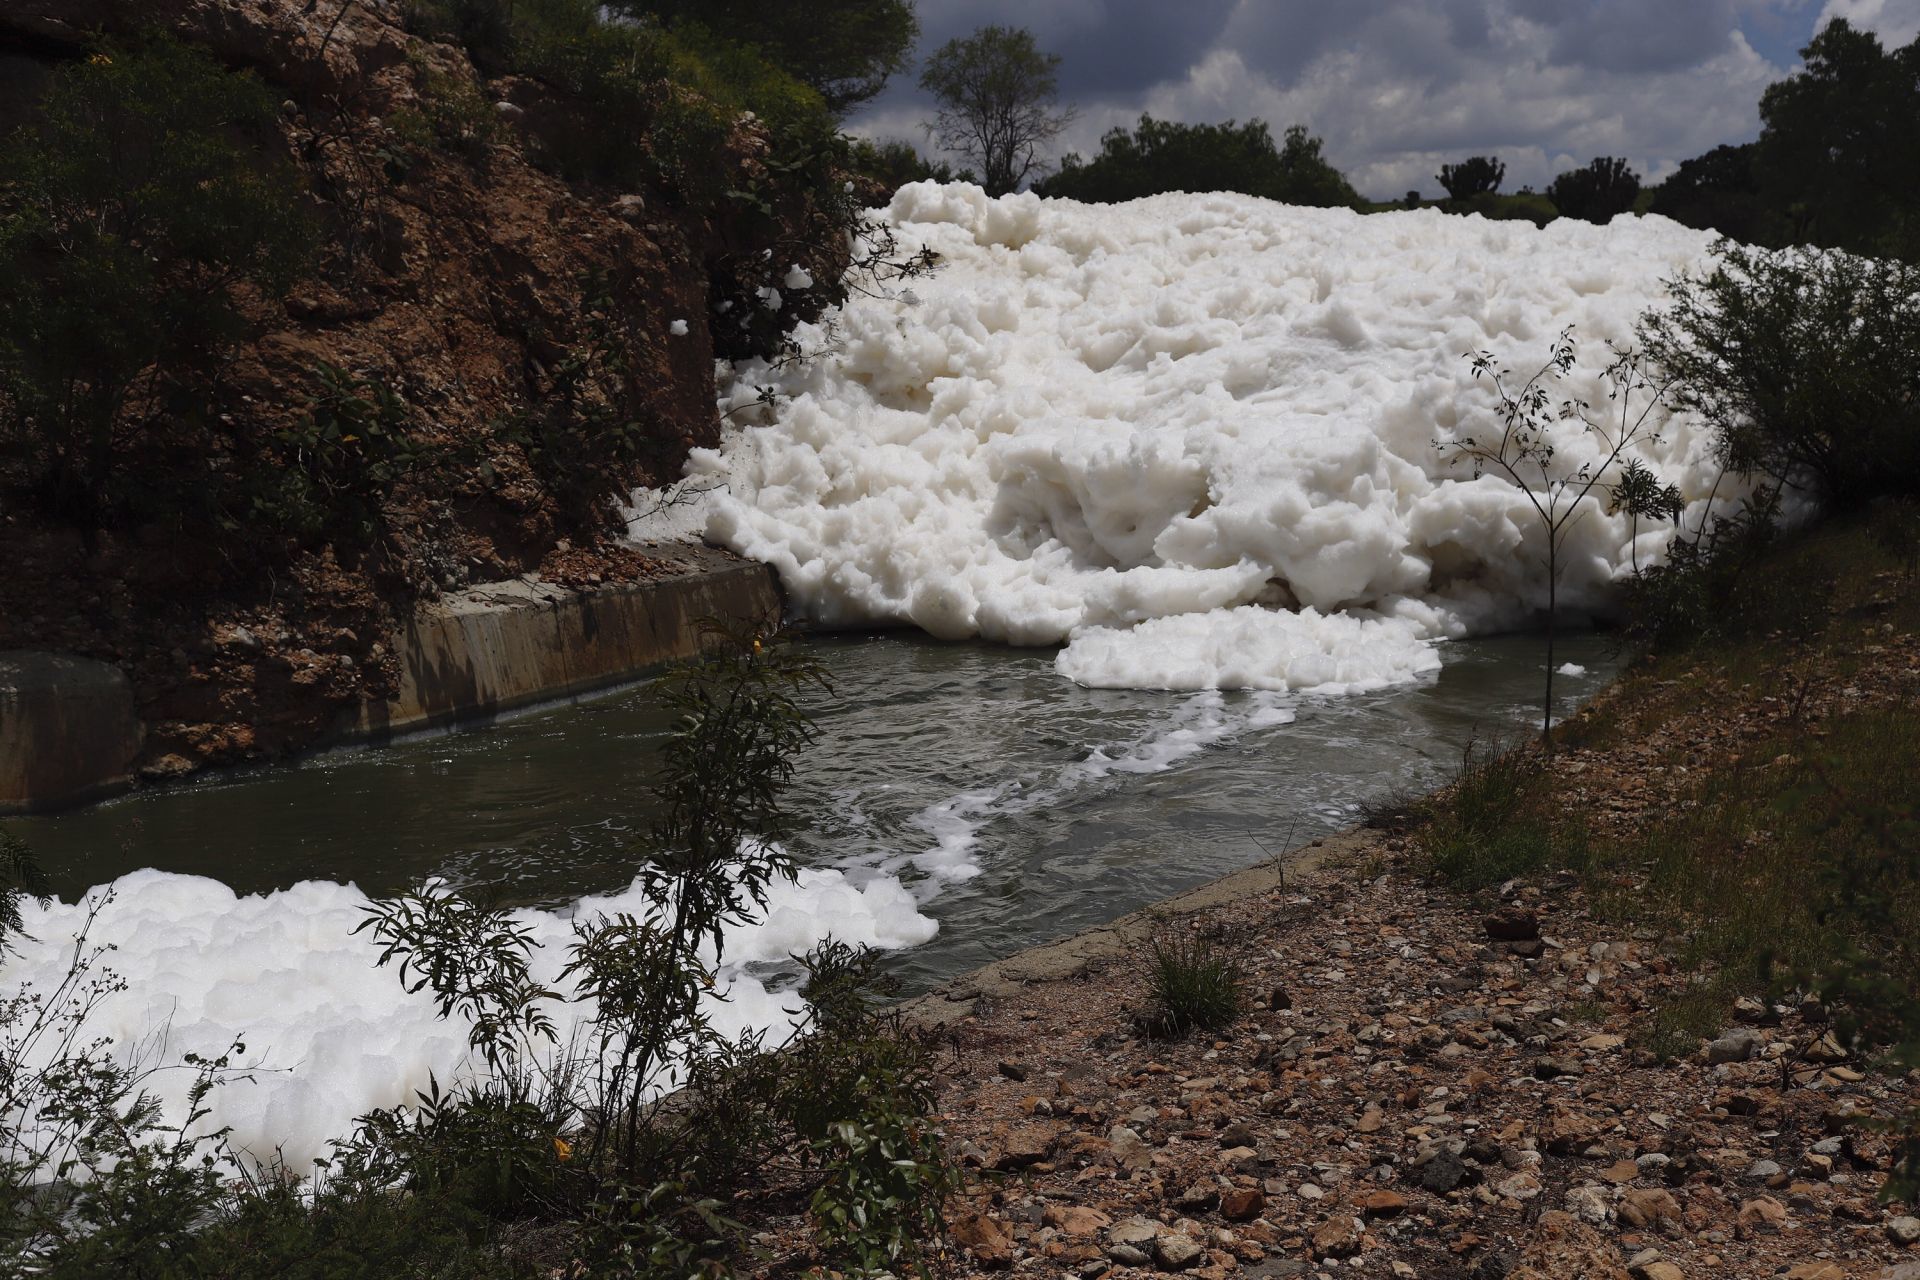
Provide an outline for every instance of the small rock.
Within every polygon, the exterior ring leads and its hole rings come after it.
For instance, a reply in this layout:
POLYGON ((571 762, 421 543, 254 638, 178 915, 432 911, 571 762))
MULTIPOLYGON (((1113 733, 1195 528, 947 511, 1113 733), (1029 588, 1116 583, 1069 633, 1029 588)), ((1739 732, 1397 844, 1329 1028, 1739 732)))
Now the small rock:
POLYGON ((1220 1214, 1229 1221, 1239 1222, 1249 1221, 1259 1216, 1265 1209, 1266 1203, 1264 1194, 1256 1188, 1237 1188, 1220 1195, 1220 1214))
POLYGON ((1566 1208, 1578 1219, 1596 1226, 1604 1226, 1614 1218, 1614 1208, 1611 1195, 1606 1187, 1589 1183, 1571 1189, 1566 1196, 1566 1208))
POLYGON ((1527 1171, 1521 1171, 1499 1182, 1495 1187, 1496 1192, 1504 1198, 1523 1202, 1532 1200, 1540 1194, 1542 1185, 1537 1175, 1527 1171))
POLYGON ((1258 1146, 1261 1135, 1254 1126, 1244 1121, 1237 1121, 1228 1125, 1219 1135, 1218 1141, 1221 1148, 1246 1147, 1252 1148, 1258 1146))
POLYGON ((1048 1205, 1043 1212, 1043 1224, 1056 1228, 1064 1234, 1075 1237, 1089 1237, 1110 1226, 1112 1221, 1108 1215, 1092 1207, 1061 1205, 1048 1205))
POLYGON ((1014 1125, 1009 1128, 992 1165, 994 1169, 1004 1172, 1027 1167, 1045 1160, 1051 1152, 1055 1142, 1055 1132, 1039 1125, 1014 1125))
POLYGON ((1116 1243, 1108 1246, 1106 1253, 1109 1259, 1122 1265, 1134 1267, 1143 1267, 1149 1265, 1152 1260, 1148 1253, 1133 1245, 1122 1243, 1116 1243))
POLYGON ((981 1266, 993 1269, 1011 1267, 1014 1242, 1012 1230, 1008 1224, 983 1214, 970 1214, 962 1217, 954 1223, 951 1233, 954 1243, 966 1249, 981 1266))
POLYGON ((1017 1062, 1004 1060, 998 1063, 998 1070, 1000 1075, 1015 1082, 1025 1082, 1028 1078, 1028 1068, 1024 1065, 1017 1062))
POLYGON ((1192 1266, 1203 1257, 1203 1250, 1199 1244, 1185 1235, 1175 1232, 1170 1232, 1156 1237, 1152 1249, 1154 1259, 1164 1270, 1179 1271, 1192 1266))
POLYGON ((1313 1229, 1310 1240, 1315 1258, 1346 1258, 1358 1252, 1363 1242, 1363 1231, 1359 1220, 1347 1215, 1340 1215, 1325 1220, 1313 1229))
POLYGON ((1749 1181, 1763 1183, 1782 1174, 1782 1167, 1775 1161, 1763 1159, 1753 1162, 1744 1172, 1743 1177, 1749 1181))
POLYGON ((1360 1201, 1360 1207, 1366 1218, 1390 1218, 1398 1216, 1407 1210, 1408 1203, 1404 1196, 1390 1190, 1381 1189, 1368 1194, 1360 1201))
POLYGON ((1190 1185, 1178 1195, 1175 1201, 1176 1206, 1190 1212, 1204 1211, 1212 1207, 1219 1199, 1218 1189, 1206 1182, 1197 1182, 1190 1185))
POLYGON ((1528 942, 1540 938, 1540 930, 1537 914, 1530 909, 1516 905, 1509 905, 1501 908, 1483 919, 1483 929, 1490 939, 1503 942, 1528 942))
POLYGON ((1418 1176, 1420 1185, 1427 1190, 1436 1194, 1444 1194, 1455 1189, 1466 1177, 1467 1169, 1463 1161, 1456 1155, 1442 1151, 1421 1165, 1418 1176))
POLYGON ((1750 1028, 1737 1027, 1707 1045, 1706 1052, 1707 1061, 1713 1064, 1743 1062, 1753 1057, 1763 1044, 1762 1037, 1750 1028))
POLYGON ((1846 1273, 1839 1265, 1827 1261, 1817 1260, 1795 1266, 1784 1273, 1784 1280, 1846 1280, 1846 1273))
POLYGON ((1147 1245, 1161 1233, 1161 1226, 1152 1220, 1137 1216, 1127 1220, 1112 1228, 1108 1233, 1110 1242, 1126 1245, 1147 1245))
POLYGON ((1144 1170, 1150 1167, 1152 1162, 1152 1151, 1138 1132, 1126 1126, 1114 1126, 1109 1132, 1108 1137, 1111 1153, 1121 1167, 1133 1170, 1144 1170))
POLYGON ((1776 1232, 1783 1228, 1787 1220, 1787 1210, 1781 1202, 1769 1196, 1760 1196, 1742 1203, 1738 1215, 1738 1226, 1750 1232, 1776 1232))
POLYGON ((1667 1224, 1679 1224, 1682 1220, 1682 1208, 1670 1192, 1659 1188, 1634 1188, 1625 1193, 1617 1210, 1617 1217, 1621 1224, 1644 1230, 1658 1230, 1667 1224))
POLYGON ((1905 1247, 1920 1244, 1920 1218, 1903 1215, 1892 1219, 1886 1226, 1887 1235, 1895 1244, 1905 1247))

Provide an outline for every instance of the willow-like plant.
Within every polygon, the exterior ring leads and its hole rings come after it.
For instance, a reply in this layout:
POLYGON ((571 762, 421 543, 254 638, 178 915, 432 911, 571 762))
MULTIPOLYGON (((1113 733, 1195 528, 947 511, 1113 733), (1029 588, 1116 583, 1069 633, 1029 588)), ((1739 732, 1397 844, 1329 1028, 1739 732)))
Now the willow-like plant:
POLYGON ((1443 460, 1470 463, 1475 479, 1487 474, 1501 474, 1517 488, 1534 512, 1545 535, 1547 591, 1545 686, 1543 698, 1542 741, 1549 754, 1553 749, 1552 724, 1557 591, 1563 545, 1570 528, 1586 514, 1585 499, 1624 464, 1630 449, 1659 441, 1652 413, 1664 403, 1669 383, 1655 380, 1639 352, 1608 343, 1611 360, 1601 374, 1608 387, 1609 411, 1597 415, 1586 402, 1566 398, 1556 406, 1549 388, 1568 374, 1576 364, 1577 350, 1571 325, 1555 338, 1546 361, 1517 389, 1512 386, 1513 373, 1488 351, 1466 353, 1475 378, 1490 381, 1496 396, 1497 430, 1489 434, 1461 435, 1432 442, 1443 460), (1556 461, 1560 443, 1578 434, 1598 442, 1598 456, 1571 467, 1556 461))

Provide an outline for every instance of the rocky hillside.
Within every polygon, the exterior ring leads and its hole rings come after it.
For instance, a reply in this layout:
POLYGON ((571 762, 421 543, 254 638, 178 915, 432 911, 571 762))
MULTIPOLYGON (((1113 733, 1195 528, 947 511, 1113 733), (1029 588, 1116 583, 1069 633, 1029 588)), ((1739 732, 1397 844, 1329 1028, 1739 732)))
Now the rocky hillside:
MULTIPOLYGON (((416 14, 389 0, 0 0, 0 137, 33 126, 63 68, 110 59, 159 36, 204 53, 280 98, 275 136, 252 140, 262 163, 291 168, 313 251, 285 294, 236 290, 247 331, 189 412, 162 397, 128 408, 113 428, 119 474, 151 482, 97 521, 69 521, 0 486, 0 648, 77 652, 121 665, 133 679, 149 734, 143 761, 149 778, 281 753, 314 740, 354 701, 387 693, 396 675, 387 640, 413 602, 432 593, 530 573, 582 584, 647 576, 651 566, 614 542, 617 499, 636 485, 673 479, 688 448, 716 441, 711 316, 797 267, 823 282, 842 274, 847 216, 796 179, 770 168, 768 130, 739 114, 700 163, 708 192, 756 192, 754 199, 691 195, 663 180, 610 181, 566 163, 582 132, 617 127, 644 158, 650 122, 592 119, 592 104, 529 75, 486 76, 465 49, 414 34, 416 14), (321 490, 321 514, 304 527, 229 477, 313 472, 329 452, 359 462, 374 436, 384 443, 376 480, 342 496, 321 490), (352 532, 333 518, 354 501, 368 507, 352 532), (252 493, 252 500, 190 501, 200 491, 252 493)), ((760 324, 774 332, 825 302, 826 290, 786 287, 760 324)))

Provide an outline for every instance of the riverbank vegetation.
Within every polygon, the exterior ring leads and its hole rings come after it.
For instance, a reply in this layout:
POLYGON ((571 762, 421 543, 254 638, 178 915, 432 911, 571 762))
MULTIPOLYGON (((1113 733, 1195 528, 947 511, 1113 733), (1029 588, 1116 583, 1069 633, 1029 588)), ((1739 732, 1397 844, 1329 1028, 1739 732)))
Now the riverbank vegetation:
MULTIPOLYGON (((1434 874, 1472 892, 1556 871, 1577 876, 1610 920, 1670 937, 1698 981, 1651 1012, 1643 1031, 1655 1053, 1682 1054, 1722 1027, 1737 1005, 1817 1007, 1832 1026, 1834 1054, 1860 1054, 1898 1072, 1920 1059, 1920 734, 1915 731, 1920 630, 1911 416, 1920 343, 1909 320, 1920 288, 1901 262, 1726 247, 1712 273, 1676 282, 1673 304, 1642 323, 1643 349, 1675 404, 1701 414, 1729 471, 1753 487, 1739 507, 1681 524, 1661 562, 1642 567, 1630 582, 1623 640, 1637 656, 1620 683, 1560 729, 1561 751, 1470 749, 1453 788, 1414 807, 1419 837, 1434 874), (1628 754, 1634 776, 1589 776, 1628 754), (1619 803, 1658 788, 1661 804, 1619 803)), ((1907 1194, 1917 1172, 1912 1126, 1892 1194, 1907 1194)))

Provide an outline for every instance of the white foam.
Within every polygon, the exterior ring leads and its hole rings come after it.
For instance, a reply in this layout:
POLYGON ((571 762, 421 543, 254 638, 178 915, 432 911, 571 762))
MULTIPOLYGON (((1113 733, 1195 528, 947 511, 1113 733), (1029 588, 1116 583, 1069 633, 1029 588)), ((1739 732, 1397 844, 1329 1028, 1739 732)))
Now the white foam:
MULTIPOLYGON (((707 536, 777 568, 793 601, 822 624, 911 623, 936 636, 1068 647, 1059 670, 1087 684, 1184 688, 1370 688, 1419 675, 1432 661, 1411 651, 1438 638, 1523 624, 1546 602, 1543 531, 1519 488, 1441 460, 1432 441, 1486 425, 1493 406, 1462 354, 1486 349, 1524 373, 1538 365, 1558 331, 1571 324, 1589 359, 1557 391, 1605 407, 1604 340, 1630 342, 1635 318, 1663 295, 1661 280, 1705 261, 1711 236, 1656 217, 1531 225, 1422 211, 1369 215, 1291 207, 1237 195, 1172 195, 1102 207, 1016 195, 993 200, 967 184, 904 186, 886 213, 904 243, 940 252, 941 270, 888 297, 855 296, 838 314, 836 335, 803 326, 798 340, 824 354, 808 366, 740 366, 722 401, 741 417, 765 384, 789 397, 768 425, 733 432, 720 449, 695 452, 689 474, 729 483, 708 505, 707 536)), ((1574 610, 1603 610, 1632 557, 1628 521, 1604 512, 1600 491, 1565 533, 1559 597, 1574 610)), ((1678 419, 1641 456, 1699 507, 1716 478, 1705 434, 1678 419)), ((1570 469, 1597 457, 1593 441, 1568 433, 1556 461, 1570 469)))
MULTIPOLYGON (((394 968, 376 969, 377 948, 368 935, 354 935, 370 900, 354 886, 310 881, 271 894, 240 896, 218 881, 143 869, 115 881, 90 940, 114 948, 102 961, 131 984, 100 1007, 88 1033, 111 1037, 120 1053, 173 1064, 190 1052, 216 1058, 237 1038, 247 1045, 246 1063, 260 1066, 252 1080, 229 1083, 212 1096, 209 1127, 231 1126, 234 1144, 263 1158, 279 1149, 297 1172, 371 1108, 408 1102, 434 1075, 444 1084, 468 1069, 466 1022, 438 1020, 429 994, 404 992, 394 968)), ((796 882, 771 885, 767 911, 729 936, 720 988, 707 1013, 725 1034, 770 1029, 776 1042, 802 1005, 792 993, 770 989, 745 966, 783 960, 831 935, 847 942, 895 949, 927 941, 937 928, 893 876, 871 876, 858 885, 838 871, 802 870, 796 882)), ((50 992, 61 978, 88 905, 84 902, 23 909, 30 941, 0 969, 0 983, 50 992)), ((622 893, 584 899, 567 911, 515 911, 537 940, 534 979, 556 986, 574 921, 623 911, 643 916, 652 908, 637 884, 622 893)), ((189 1078, 177 1070, 157 1077, 154 1089, 177 1120, 189 1078)), ((570 1003, 556 1010, 562 1044, 590 1010, 570 1003)))

